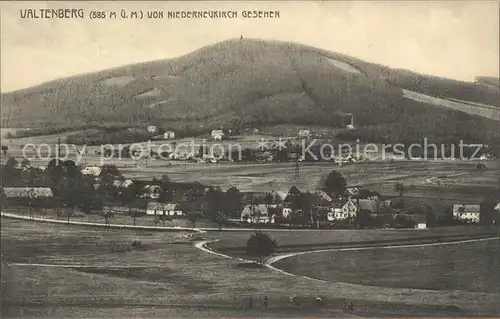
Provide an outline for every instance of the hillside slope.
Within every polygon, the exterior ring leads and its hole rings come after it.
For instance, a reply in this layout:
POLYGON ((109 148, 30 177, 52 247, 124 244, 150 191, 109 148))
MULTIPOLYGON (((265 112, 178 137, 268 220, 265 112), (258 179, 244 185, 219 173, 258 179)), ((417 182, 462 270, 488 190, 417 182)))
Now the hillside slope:
MULTIPOLYGON (((498 122, 472 113, 469 105, 466 112, 443 108, 437 105, 415 102, 404 97, 403 89, 446 99, 453 99, 498 106, 500 88, 421 75, 403 70, 396 70, 343 55, 298 44, 257 40, 227 40, 198 50, 179 58, 136 64, 49 82, 30 88, 2 95, 2 127, 83 126, 110 123, 132 125, 152 124, 203 127, 207 128, 222 125, 256 126, 282 123, 324 125, 337 127, 345 125, 344 113, 353 113, 357 127, 381 127, 406 123, 417 123, 436 128, 430 134, 445 135, 456 128, 457 123, 481 123, 480 127, 470 132, 474 138, 497 137, 498 122), (445 121, 436 126, 436 117, 445 121)), ((457 132, 463 135, 463 127, 457 132)))

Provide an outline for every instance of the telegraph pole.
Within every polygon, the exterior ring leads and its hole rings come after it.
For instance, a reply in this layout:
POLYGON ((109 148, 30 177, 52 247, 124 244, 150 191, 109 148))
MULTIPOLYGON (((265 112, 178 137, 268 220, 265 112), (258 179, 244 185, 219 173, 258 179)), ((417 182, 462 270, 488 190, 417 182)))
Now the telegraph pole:
POLYGON ((58 140, 56 152, 56 162, 57 166, 60 166, 60 138, 58 138, 58 140))
POLYGON ((294 163, 294 167, 295 179, 298 180, 300 179, 300 175, 299 164, 298 158, 294 163))

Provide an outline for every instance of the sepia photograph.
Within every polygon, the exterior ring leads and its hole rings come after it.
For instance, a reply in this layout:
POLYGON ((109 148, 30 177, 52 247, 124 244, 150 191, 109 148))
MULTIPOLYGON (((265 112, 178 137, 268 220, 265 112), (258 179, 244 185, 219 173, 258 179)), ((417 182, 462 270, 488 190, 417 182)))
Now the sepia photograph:
POLYGON ((312 1, 0 1, 0 189, 1 233, 0 318, 500 318, 500 0, 452 1, 312 1))

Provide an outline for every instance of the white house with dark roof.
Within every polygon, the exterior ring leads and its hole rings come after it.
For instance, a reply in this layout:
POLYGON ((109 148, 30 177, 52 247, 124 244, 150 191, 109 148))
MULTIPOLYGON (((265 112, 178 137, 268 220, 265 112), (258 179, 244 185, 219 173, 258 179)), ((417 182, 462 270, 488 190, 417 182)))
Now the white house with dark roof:
POLYGON ((327 214, 327 220, 330 221, 341 220, 345 220, 349 218, 355 218, 357 214, 357 208, 355 203, 349 198, 344 198, 344 199, 333 202, 327 214))
POLYGON ((222 140, 225 134, 224 133, 222 129, 215 129, 211 131, 211 135, 212 139, 217 140, 222 140))
POLYGON ((453 215, 454 219, 468 223, 479 223, 480 219, 480 205, 455 204, 454 206, 453 204, 453 215))
POLYGON ((165 131, 163 135, 163 138, 166 139, 175 139, 175 132, 173 131, 165 131))

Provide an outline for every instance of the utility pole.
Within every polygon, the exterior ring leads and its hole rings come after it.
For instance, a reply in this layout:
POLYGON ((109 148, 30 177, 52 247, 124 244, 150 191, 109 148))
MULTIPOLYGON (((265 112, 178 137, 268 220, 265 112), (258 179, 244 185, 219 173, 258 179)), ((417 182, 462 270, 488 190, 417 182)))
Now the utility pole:
POLYGON ((300 179, 299 162, 297 158, 294 163, 294 167, 295 179, 298 180, 300 179))
POLYGON ((315 210, 316 216, 317 226, 318 230, 320 225, 319 218, 320 216, 318 199, 316 196, 315 210))
POLYGON ((59 168, 60 164, 60 138, 58 138, 58 141, 56 151, 56 163, 59 168))

